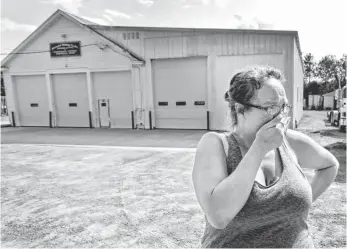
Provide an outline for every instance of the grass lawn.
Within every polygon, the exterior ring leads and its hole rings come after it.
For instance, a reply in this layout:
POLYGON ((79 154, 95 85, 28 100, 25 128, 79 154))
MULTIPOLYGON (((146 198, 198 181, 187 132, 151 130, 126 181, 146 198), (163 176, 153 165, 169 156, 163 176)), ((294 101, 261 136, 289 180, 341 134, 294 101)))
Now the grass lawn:
MULTIPOLYGON (((203 214, 196 200, 191 180, 191 172, 194 159, 194 152, 186 151, 163 151, 127 150, 111 148, 93 148, 31 145, 2 145, 1 170, 1 237, 2 247, 46 247, 73 248, 94 247, 199 247, 204 225, 203 214)), ((318 112, 305 112, 305 117, 299 128, 314 139, 331 150, 341 163, 338 177, 328 190, 314 203, 310 211, 308 223, 316 247, 346 247, 346 160, 345 137, 335 131, 336 129, 325 125, 323 113, 318 112), (309 124, 315 121, 315 125, 309 124)), ((312 180, 312 172, 306 170, 307 177, 312 180)))
POLYGON ((104 148, 96 149, 38 146, 3 145, 2 150, 1 217, 2 229, 1 238, 3 247, 79 247, 124 247, 198 247, 203 225, 203 216, 197 203, 191 182, 191 167, 194 157, 193 152, 160 152, 124 150, 104 148))

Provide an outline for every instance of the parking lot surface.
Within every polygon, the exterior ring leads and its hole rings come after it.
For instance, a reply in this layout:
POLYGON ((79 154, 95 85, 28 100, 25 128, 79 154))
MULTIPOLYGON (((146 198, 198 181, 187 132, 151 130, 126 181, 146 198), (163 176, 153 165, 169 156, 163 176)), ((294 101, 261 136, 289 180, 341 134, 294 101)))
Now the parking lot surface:
POLYGON ((3 127, 1 130, 1 144, 47 144, 80 145, 118 146, 141 147, 160 147, 183 148, 195 148, 203 134, 207 132, 206 130, 161 130, 157 129, 153 130, 112 129, 100 129, 78 128, 52 128, 30 127, 3 127))

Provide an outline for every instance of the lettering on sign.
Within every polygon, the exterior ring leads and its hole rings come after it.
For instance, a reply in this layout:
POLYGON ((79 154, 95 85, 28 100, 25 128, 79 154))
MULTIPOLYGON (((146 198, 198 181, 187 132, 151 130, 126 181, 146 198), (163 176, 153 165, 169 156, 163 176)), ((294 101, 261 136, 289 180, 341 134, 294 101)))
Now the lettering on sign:
POLYGON ((58 43, 50 43, 50 51, 51 57, 57 57, 76 56, 81 56, 81 47, 80 42, 60 42, 58 43))

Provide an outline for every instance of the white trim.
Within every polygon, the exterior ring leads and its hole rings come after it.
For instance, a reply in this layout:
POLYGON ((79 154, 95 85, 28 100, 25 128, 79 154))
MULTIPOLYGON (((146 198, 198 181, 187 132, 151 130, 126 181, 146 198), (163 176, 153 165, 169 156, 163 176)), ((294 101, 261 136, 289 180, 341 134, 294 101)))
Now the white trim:
POLYGON ((90 69, 90 72, 113 72, 126 71, 130 71, 133 69, 129 67, 116 67, 114 68, 109 68, 103 69, 105 68, 97 69, 90 69))
POLYGON ((36 75, 44 75, 48 72, 44 71, 34 71, 32 72, 10 72, 10 75, 15 76, 24 76, 29 75, 27 76, 31 75, 29 76, 36 75))
POLYGON ((92 126, 94 127, 93 121, 94 119, 93 102, 93 97, 92 90, 93 92, 91 80, 91 75, 90 71, 88 71, 86 72, 87 82, 87 89, 88 95, 89 111, 91 112, 92 126))
POLYGON ((147 91, 145 81, 146 83, 145 72, 145 67, 139 67, 139 84, 142 94, 142 104, 141 102, 142 108, 142 117, 144 128, 147 129, 149 128, 149 116, 147 100, 147 91))
POLYGON ((21 43, 8 55, 1 61, 1 66, 5 66, 13 57, 29 43, 30 43, 32 39, 33 39, 41 32, 47 27, 48 27, 50 23, 51 23, 56 19, 58 15, 61 15, 60 10, 58 10, 54 13, 43 23, 34 31, 21 43))
POLYGON ((245 54, 220 54, 216 55, 217 59, 219 57, 224 57, 243 56, 247 57, 245 56, 264 55, 281 55, 286 53, 282 52, 272 52, 270 53, 261 53, 245 54))
MULTIPOLYGON (((16 125, 16 127, 21 126, 20 123, 18 110, 17 93, 17 88, 15 82, 13 80, 13 76, 10 74, 9 78, 12 90, 13 108, 15 110, 13 110, 15 114, 14 117, 16 125)), ((11 117, 12 119, 12 116, 11 117)))
POLYGON ((134 111, 134 126, 136 126, 136 109, 137 107, 136 102, 137 104, 136 99, 136 73, 134 68, 132 68, 131 73, 131 85, 133 100, 132 99, 133 105, 132 111, 134 111))
POLYGON ((134 52, 129 53, 129 56, 125 55, 123 51, 125 48, 120 45, 119 45, 107 38, 100 34, 91 27, 87 25, 83 24, 78 20, 67 13, 59 9, 56 11, 47 19, 19 45, 8 55, 1 61, 1 67, 6 66, 6 64, 10 62, 12 58, 14 58, 17 54, 20 51, 24 48, 43 31, 53 22, 59 17, 63 17, 74 23, 78 25, 87 32, 89 32, 97 36, 107 44, 115 48, 115 52, 120 54, 125 57, 126 57, 131 61, 133 61, 133 59, 137 60, 136 56, 141 59, 143 59, 133 53, 134 52))
POLYGON ((117 67, 113 68, 102 68, 98 69, 80 68, 72 68, 52 69, 48 69, 45 71, 39 71, 19 72, 9 72, 10 74, 14 76, 37 75, 54 74, 74 73, 82 73, 90 71, 91 72, 112 72, 127 71, 131 72, 132 68, 128 67, 117 67))
POLYGON ((47 73, 45 74, 46 82, 46 87, 48 96, 48 100, 49 110, 52 111, 52 115, 53 113, 53 101, 52 92, 51 77, 49 73, 47 73))
POLYGON ((152 60, 150 59, 149 58, 146 62, 146 73, 145 78, 146 76, 146 81, 145 88, 147 92, 148 98, 147 97, 149 103, 147 103, 147 107, 148 111, 151 111, 152 121, 152 128, 155 127, 156 123, 155 122, 156 118, 155 115, 155 111, 154 90, 153 84, 152 69, 152 60))
POLYGON ((48 68, 47 73, 52 74, 62 74, 79 73, 86 73, 90 70, 87 68, 68 68, 64 69, 49 69, 48 68))
MULTIPOLYGON (((207 79, 207 90, 207 111, 215 110, 215 101, 214 99, 216 94, 215 93, 214 83, 216 82, 215 78, 216 72, 216 55, 211 53, 208 57, 207 55, 206 63, 207 63, 206 67, 207 79)), ((211 127, 211 119, 211 115, 210 118, 210 129, 211 127)))

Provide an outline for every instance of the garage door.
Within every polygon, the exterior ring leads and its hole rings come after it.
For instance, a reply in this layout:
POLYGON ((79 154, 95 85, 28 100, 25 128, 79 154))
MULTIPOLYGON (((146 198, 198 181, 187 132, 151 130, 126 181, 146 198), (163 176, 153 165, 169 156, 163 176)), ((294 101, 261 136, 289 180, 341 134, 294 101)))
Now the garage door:
POLYGON ((123 72, 97 72, 92 74, 92 80, 94 85, 97 107, 97 114, 99 125, 107 127, 116 128, 132 128, 132 118, 131 113, 133 109, 133 97, 131 83, 131 71, 125 71, 123 72), (103 109, 108 109, 104 112, 103 109), (101 103, 102 100, 106 100, 101 103))
POLYGON ((13 80, 15 88, 16 94, 16 100, 19 118, 20 126, 49 126, 49 113, 48 94, 46 84, 46 80, 44 75, 33 75, 31 76, 14 76, 13 80))
POLYGON ((56 114, 56 121, 58 127, 89 127, 89 107, 88 102, 87 79, 85 73, 78 73, 74 74, 58 74, 52 75, 52 90, 54 94, 54 99, 56 114))
POLYGON ((154 97, 155 117, 155 128, 188 129, 207 129, 207 62, 206 57, 196 57, 194 58, 175 59, 155 60, 152 61, 154 97))
MULTIPOLYGON (((228 104, 224 100, 224 93, 228 90, 231 78, 238 70, 248 66, 259 65, 267 65, 275 67, 281 69, 285 74, 285 62, 284 55, 280 54, 269 54, 265 55, 260 55, 238 56, 225 56, 217 57, 216 62, 216 68, 215 89, 216 89, 214 98, 216 99, 216 103, 210 116, 211 118, 211 129, 218 130, 230 130, 230 119, 228 109, 228 104)), ((287 86, 285 86, 287 92, 288 90, 287 86)))

